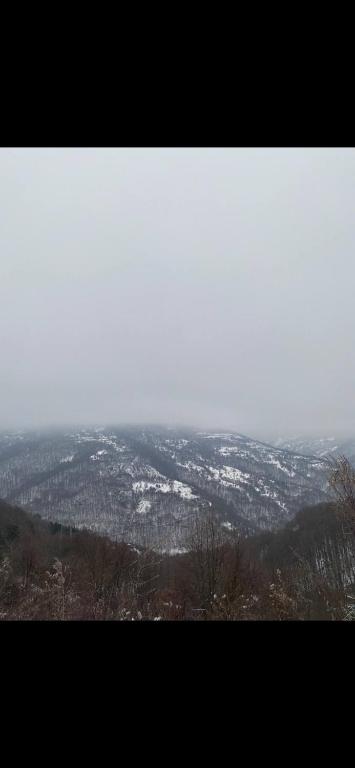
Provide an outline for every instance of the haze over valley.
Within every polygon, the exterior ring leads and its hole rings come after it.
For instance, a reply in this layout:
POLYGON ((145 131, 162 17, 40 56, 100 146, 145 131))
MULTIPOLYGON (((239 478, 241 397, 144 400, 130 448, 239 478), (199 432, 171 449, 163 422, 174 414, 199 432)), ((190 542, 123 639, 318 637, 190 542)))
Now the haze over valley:
POLYGON ((2 148, 0 154, 0 619, 161 619, 355 619, 355 460, 354 251, 355 152, 345 148, 2 148))

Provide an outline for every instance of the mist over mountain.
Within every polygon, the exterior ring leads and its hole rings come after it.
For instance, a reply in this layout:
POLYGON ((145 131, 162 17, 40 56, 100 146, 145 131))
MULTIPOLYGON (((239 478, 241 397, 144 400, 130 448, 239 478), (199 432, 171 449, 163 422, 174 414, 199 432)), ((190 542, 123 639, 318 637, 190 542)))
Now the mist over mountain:
POLYGON ((293 451, 297 451, 306 455, 315 456, 326 459, 336 458, 343 455, 353 462, 355 461, 355 438, 351 437, 336 437, 332 436, 328 437, 316 437, 305 436, 301 437, 292 437, 286 438, 280 437, 275 440, 269 441, 276 447, 293 451))
POLYGON ((0 149, 0 326, 1 330, 0 429, 29 427, 33 429, 74 424, 165 423, 237 431, 268 441, 265 433, 290 434, 304 430, 333 435, 333 430, 355 432, 353 401, 355 366, 352 354, 354 254, 353 202, 355 191, 355 153, 352 149, 222 148, 109 149, 0 149))
POLYGON ((355 585, 355 360, 353 349, 355 260, 355 151, 347 148, 0 148, 0 618, 195 618, 348 618, 349 592, 355 585))

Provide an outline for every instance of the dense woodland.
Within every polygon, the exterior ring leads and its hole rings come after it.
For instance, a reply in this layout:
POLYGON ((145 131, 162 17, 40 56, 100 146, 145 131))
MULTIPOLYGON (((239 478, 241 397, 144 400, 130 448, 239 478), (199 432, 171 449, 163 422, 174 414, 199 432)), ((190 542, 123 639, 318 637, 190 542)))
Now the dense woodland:
POLYGON ((283 530, 243 538, 221 529, 212 514, 196 518, 191 524, 188 553, 175 555, 162 554, 150 549, 116 542, 88 531, 79 530, 43 520, 7 503, 0 502, 0 616, 2 620, 333 620, 351 619, 355 578, 354 492, 355 474, 345 458, 332 469, 331 482, 336 495, 334 503, 305 508, 283 530))

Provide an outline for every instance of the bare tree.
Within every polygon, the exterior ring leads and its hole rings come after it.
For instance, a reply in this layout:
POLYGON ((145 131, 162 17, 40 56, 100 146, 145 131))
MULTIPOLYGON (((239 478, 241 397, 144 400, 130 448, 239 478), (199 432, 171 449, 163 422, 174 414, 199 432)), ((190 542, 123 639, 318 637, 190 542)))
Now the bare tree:
MULTIPOLYGON (((343 524, 343 533, 348 538, 347 549, 350 553, 351 560, 354 561, 355 551, 355 470, 346 457, 342 455, 330 462, 329 484, 335 496, 337 504, 337 510, 343 524)), ((355 602, 354 595, 350 595, 346 594, 346 613, 345 618, 354 620, 355 614, 355 602)))
POLYGON ((333 492, 337 503, 338 510, 350 532, 355 535, 355 471, 347 458, 343 455, 330 461, 329 485, 333 492))
POLYGON ((188 540, 194 581, 201 609, 207 610, 210 607, 219 586, 223 563, 223 545, 225 540, 219 525, 215 521, 214 517, 210 514, 205 518, 196 517, 192 525, 192 529, 188 540))

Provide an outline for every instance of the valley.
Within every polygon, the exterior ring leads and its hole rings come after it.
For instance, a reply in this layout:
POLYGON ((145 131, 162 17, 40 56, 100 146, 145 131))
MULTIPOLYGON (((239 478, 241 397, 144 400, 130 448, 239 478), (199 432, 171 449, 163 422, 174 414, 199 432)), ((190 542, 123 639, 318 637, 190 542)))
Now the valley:
POLYGON ((304 506, 327 501, 329 497, 327 486, 327 466, 322 456, 308 455, 279 446, 273 446, 237 433, 199 431, 195 429, 175 429, 157 426, 125 426, 46 432, 15 432, 0 434, 0 497, 46 519, 107 535, 112 539, 175 552, 185 551, 192 519, 212 511, 225 531, 236 531, 243 536, 281 528, 304 506))

